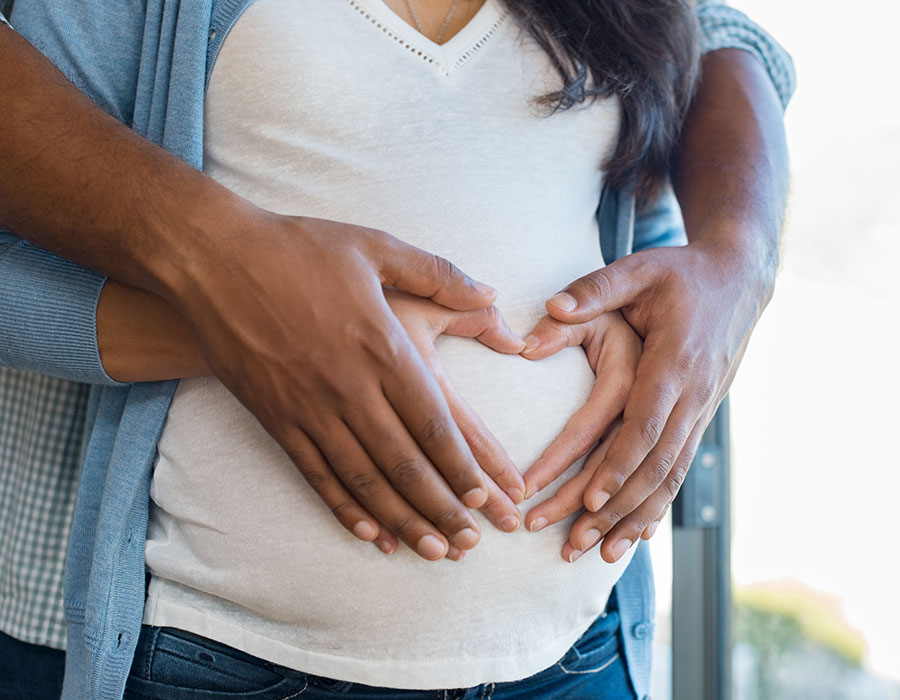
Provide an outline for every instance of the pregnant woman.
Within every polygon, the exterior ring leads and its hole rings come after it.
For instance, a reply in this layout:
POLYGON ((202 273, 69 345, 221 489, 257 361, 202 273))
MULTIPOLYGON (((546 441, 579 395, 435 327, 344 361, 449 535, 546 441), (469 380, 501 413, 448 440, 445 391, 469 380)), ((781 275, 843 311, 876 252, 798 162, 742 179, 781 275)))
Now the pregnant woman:
MULTIPOLYGON (((656 74, 692 71, 689 35, 690 22, 687 4, 620 2, 601 12, 576 3, 410 2, 367 0, 256 0, 233 26, 213 69, 206 97, 204 170, 239 195, 269 211, 349 222, 389 231, 404 241, 442 256, 498 289, 498 305, 511 331, 523 337, 543 318, 545 300, 562 287, 603 264, 595 215, 605 178, 639 177, 646 187, 664 162, 664 141, 678 130, 671 84, 623 88, 621 80, 652 80, 620 62, 650 63, 652 59, 627 53, 684 45, 685 56, 652 57, 656 74), (632 91, 659 95, 632 107, 620 100, 632 91), (603 41, 632 39, 630 31, 648 36, 634 46, 603 46, 603 41), (598 44, 574 54, 586 35, 598 44)), ((126 698, 221 697, 212 691, 287 698, 320 691, 324 697, 381 697, 372 687, 418 690, 476 687, 499 698, 531 688, 532 696, 631 697, 611 624, 607 601, 632 552, 609 565, 595 552, 572 565, 560 558, 574 515, 535 533, 499 531, 480 522, 464 537, 450 542, 447 559, 430 565, 405 546, 390 557, 362 545, 343 529, 276 443, 217 379, 182 380, 167 414, 152 479, 146 562, 150 578, 142 635, 126 698), (567 651, 596 622, 595 641, 574 654, 603 653, 602 663, 579 667, 567 651)), ((641 344, 619 315, 610 315, 578 330, 572 345, 536 362, 520 357, 521 343, 500 323, 478 341, 444 335, 436 340, 437 360, 456 390, 523 471, 537 460, 588 398, 605 352, 628 358, 615 366, 627 375, 637 361, 641 344)), ((424 320, 443 316, 433 302, 388 292, 389 303, 415 339, 424 320)), ((443 553, 443 543, 423 540, 418 554, 443 553)), ((437 697, 429 694, 395 692, 384 697, 437 697)), ((563 478, 569 480, 583 469, 580 459, 563 478)), ((382 538, 385 552, 396 545, 382 538)))
MULTIPOLYGON (((208 697, 384 696, 372 687, 403 689, 399 697, 449 696, 448 688, 472 687, 483 697, 630 697, 615 639, 615 602, 607 599, 630 555, 611 565, 592 555, 570 564, 560 559, 570 518, 533 533, 495 531, 479 517, 448 542, 395 532, 416 550, 399 547, 392 534, 377 540, 393 557, 363 545, 342 529, 261 427, 212 379, 182 381, 173 398, 163 386, 137 385, 124 394, 104 393, 91 407, 98 419, 86 462, 91 479, 110 414, 122 416, 108 473, 147 475, 132 488, 82 488, 80 512, 97 503, 102 531, 116 528, 116 517, 153 498, 146 544, 132 518, 124 518, 123 545, 101 566, 85 567, 90 547, 83 519, 76 522, 68 581, 114 597, 107 615, 69 605, 73 636, 89 643, 69 649, 72 674, 91 664, 91 686, 68 696, 112 697, 122 666, 131 666, 130 697, 208 697), (150 581, 137 655, 122 610, 136 610, 135 589, 120 593, 121 572, 145 557, 150 581), (134 441, 127 427, 152 420, 160 404, 169 411, 158 441, 134 441), (114 637, 118 652, 94 641, 114 637), (141 456, 122 466, 122 451, 141 456), (106 497, 122 498, 118 511, 106 497)), ((254 3, 225 3, 209 36, 228 33, 209 80, 204 119, 204 170, 255 205, 274 211, 385 229, 409 243, 443 255, 498 288, 498 304, 513 332, 523 336, 543 317, 543 301, 566 283, 602 265, 595 214, 603 182, 648 189, 662 172, 688 96, 695 56, 688 3, 616 3, 589 9, 578 3, 473 2, 383 3, 378 0, 258 0, 254 3)), ((439 337, 433 357, 428 346, 419 348, 487 426, 521 471, 536 460, 592 392, 611 338, 624 376, 632 371, 639 341, 616 315, 573 330, 571 346, 532 362, 515 354, 522 346, 496 319, 463 331, 464 318, 389 290, 388 302, 420 345, 429 332, 478 336, 488 348, 470 338, 439 337)), ((182 126, 174 117, 164 126, 171 139, 182 126)), ((384 440, 376 449, 389 453, 395 446, 384 440)), ((566 480, 583 467, 576 461, 566 480)))

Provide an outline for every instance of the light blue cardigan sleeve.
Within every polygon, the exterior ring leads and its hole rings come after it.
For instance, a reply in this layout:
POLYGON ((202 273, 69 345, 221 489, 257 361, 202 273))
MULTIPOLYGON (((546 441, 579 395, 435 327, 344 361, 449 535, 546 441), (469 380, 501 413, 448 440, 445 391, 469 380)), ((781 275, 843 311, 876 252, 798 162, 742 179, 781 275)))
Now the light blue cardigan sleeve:
MULTIPOLYGON (((105 279, 103 276, 62 259, 7 232, 0 231, 0 364, 17 369, 34 371, 85 383, 116 384, 102 368, 96 338, 96 307, 105 279)), ((67 3, 44 3, 43 0, 17 0, 11 19, 16 23, 14 28, 60 68, 70 80, 112 116, 128 124, 134 102, 141 34, 139 32, 139 3, 121 3, 118 9, 107 9, 109 5, 71 0, 67 3), (110 32, 95 31, 96 22, 115 21, 121 29, 115 37, 110 32), (110 13, 132 13, 134 22, 123 16, 111 21, 110 13), (85 7, 77 12, 64 7, 74 2, 85 7)))

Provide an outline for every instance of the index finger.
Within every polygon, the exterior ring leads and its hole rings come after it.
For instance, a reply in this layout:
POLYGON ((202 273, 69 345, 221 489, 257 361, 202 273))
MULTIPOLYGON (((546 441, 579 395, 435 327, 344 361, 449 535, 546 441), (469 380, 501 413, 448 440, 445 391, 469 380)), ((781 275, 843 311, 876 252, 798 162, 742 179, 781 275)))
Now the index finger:
POLYGON ((622 376, 606 373, 596 379, 587 402, 570 418, 563 430, 553 441, 525 474, 526 499, 543 489, 567 470, 570 466, 596 446, 601 436, 606 433, 613 420, 621 413, 627 391, 627 383, 622 376))

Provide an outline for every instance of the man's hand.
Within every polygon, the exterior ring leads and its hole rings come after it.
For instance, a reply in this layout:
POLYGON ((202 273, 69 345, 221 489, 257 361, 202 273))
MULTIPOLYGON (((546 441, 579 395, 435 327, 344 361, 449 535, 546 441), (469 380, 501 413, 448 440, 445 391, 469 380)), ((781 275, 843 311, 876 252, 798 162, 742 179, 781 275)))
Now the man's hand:
POLYGON ((206 247, 171 268, 167 298, 191 323, 210 368, 279 443, 344 526, 362 540, 375 540, 381 522, 424 558, 434 560, 446 556, 451 545, 461 552, 475 547, 481 533, 469 509, 483 507, 490 496, 489 482, 456 424, 439 385, 384 298, 383 286, 396 287, 453 309, 472 310, 491 306, 495 291, 470 279, 448 262, 376 230, 324 220, 278 216, 244 203, 231 212, 233 220, 218 242, 205 239, 206 247))
MULTIPOLYGON (((468 311, 456 311, 429 300, 392 289, 385 289, 385 296, 391 308, 406 330, 426 365, 438 382, 454 419, 479 464, 487 475, 488 499, 481 509, 490 522, 503 531, 512 532, 520 526, 521 517, 516 504, 522 501, 525 487, 522 477, 503 448, 479 417, 456 391, 441 362, 435 347, 435 339, 442 334, 476 339, 487 347, 502 353, 517 354, 524 348, 524 342, 508 328, 495 306, 468 311)), ((452 546, 447 557, 456 560, 462 559, 465 553, 452 546)))
POLYGON ((624 411, 621 431, 611 440, 584 491, 583 504, 591 512, 579 520, 570 540, 575 551, 583 552, 604 537, 601 553, 608 562, 616 561, 644 531, 648 538, 679 490, 708 423, 727 392, 755 324, 769 296, 762 296, 739 259, 713 247, 697 243, 679 248, 661 248, 635 253, 578 280, 547 302, 548 312, 557 319, 580 324, 607 310, 620 308, 631 326, 644 338, 644 350, 624 411))
POLYGON ((705 428, 730 385, 754 327, 773 292, 778 256, 778 238, 785 206, 788 166, 781 103, 762 65, 749 53, 731 48, 704 55, 701 82, 686 119, 672 176, 690 243, 686 247, 646 250, 626 257, 573 283, 547 303, 548 314, 565 323, 582 323, 608 310, 621 309, 629 322, 644 339, 644 351, 624 413, 623 423, 583 494, 588 512, 576 523, 570 541, 576 551, 585 551, 601 534, 601 553, 607 561, 616 561, 639 536, 650 537, 683 482, 705 428))
POLYGON ((339 223, 279 216, 260 210, 101 111, 19 35, 0 29, 0 93, 17 96, 5 107, 7 120, 0 137, 0 222, 23 237, 70 260, 161 297, 188 319, 210 368, 287 451, 344 525, 364 540, 377 538, 379 519, 428 560, 446 555, 450 542, 463 551, 475 545, 480 534, 468 507, 481 507, 488 497, 487 481, 455 423, 439 388, 384 299, 381 286, 394 286, 459 310, 491 306, 494 296, 445 261, 403 244, 385 233, 339 223))

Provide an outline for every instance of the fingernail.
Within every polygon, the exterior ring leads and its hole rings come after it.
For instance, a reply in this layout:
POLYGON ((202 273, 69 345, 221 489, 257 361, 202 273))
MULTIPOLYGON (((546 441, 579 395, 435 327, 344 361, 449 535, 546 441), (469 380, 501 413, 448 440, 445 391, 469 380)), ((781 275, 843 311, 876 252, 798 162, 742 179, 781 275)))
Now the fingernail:
POLYGON ((377 541, 376 544, 378 547, 384 554, 389 555, 393 553, 394 551, 393 547, 386 541, 377 541))
POLYGON ((632 545, 632 540, 624 538, 612 544, 611 552, 615 560, 618 561, 632 545))
POLYGON ((504 517, 501 521, 501 528, 506 532, 512 532, 518 529, 520 524, 520 520, 514 516, 509 515, 504 517))
POLYGON ((583 549, 586 550, 594 546, 600 539, 602 533, 598 530, 594 528, 591 528, 584 533, 582 540, 583 549))
POLYGON ((477 487, 465 493, 462 498, 462 502, 469 508, 478 508, 486 503, 487 497, 487 491, 482 487, 477 487))
POLYGON ((539 491, 538 487, 532 484, 526 491, 524 498, 526 500, 533 496, 533 495, 539 491))
POLYGON ((534 520, 530 523, 529 530, 532 532, 537 532, 545 528, 548 524, 548 519, 545 517, 539 517, 534 520))
POLYGON ((540 339, 536 335, 530 334, 524 340, 525 345, 522 352, 530 352, 534 350, 540 346, 540 339))
POLYGON ((602 490, 596 493, 592 496, 589 509, 593 512, 598 512, 610 498, 610 494, 602 490))
POLYGON ((354 526, 352 532, 358 538, 364 541, 372 541, 377 536, 378 532, 376 528, 366 521, 359 521, 354 526))
POLYGON ((498 293, 496 288, 481 282, 475 282, 476 286, 479 291, 487 296, 492 297, 496 297, 498 293))
POLYGON ((471 549, 479 542, 479 535, 472 528, 466 528, 454 534, 451 540, 452 544, 460 549, 471 549))
POLYGON ((437 537, 429 534, 422 537, 417 544, 417 551, 419 555, 428 560, 435 560, 443 557, 446 551, 444 543, 437 537))
POLYGON ((573 550, 570 554, 568 558, 569 563, 572 563, 579 559, 583 555, 583 551, 579 550, 573 550))
POLYGON ((460 561, 465 558, 466 553, 458 548, 451 546, 448 551, 447 557, 451 560, 456 562, 460 561))
POLYGON ((649 540, 655 533, 661 521, 654 521, 646 528, 644 540, 645 539, 649 540))
POLYGON ((517 488, 512 488, 506 493, 514 503, 517 504, 521 503, 524 498, 523 491, 517 488))
POLYGON ((565 311, 572 311, 576 308, 577 304, 576 300, 570 295, 564 292, 560 292, 549 299, 549 303, 565 311))

